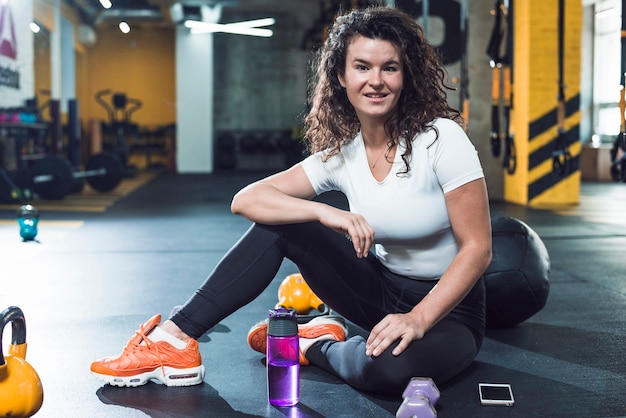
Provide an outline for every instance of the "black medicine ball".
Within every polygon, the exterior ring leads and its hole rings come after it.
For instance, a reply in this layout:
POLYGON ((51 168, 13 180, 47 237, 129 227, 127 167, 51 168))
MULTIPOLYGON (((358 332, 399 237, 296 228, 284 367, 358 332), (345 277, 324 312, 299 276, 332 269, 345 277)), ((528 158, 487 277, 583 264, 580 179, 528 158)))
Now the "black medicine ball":
POLYGON ((502 328, 515 326, 529 318, 541 310, 545 305, 548 297, 549 286, 550 259, 547 249, 539 236, 529 225, 518 219, 511 217, 492 217, 492 261, 484 276, 486 291, 486 322, 487 328, 502 328))

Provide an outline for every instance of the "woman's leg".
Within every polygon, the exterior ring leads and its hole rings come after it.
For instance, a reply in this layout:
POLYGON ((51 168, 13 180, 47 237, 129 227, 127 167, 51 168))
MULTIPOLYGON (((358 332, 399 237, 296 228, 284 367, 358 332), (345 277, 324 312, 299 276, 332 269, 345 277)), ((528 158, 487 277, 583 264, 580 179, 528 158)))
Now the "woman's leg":
POLYGON ((370 327, 384 316, 379 266, 372 256, 366 260, 357 258, 351 243, 341 235, 316 222, 298 224, 280 225, 253 225, 222 259, 201 286, 177 314, 171 320, 184 332, 191 337, 197 339, 221 320, 256 298, 272 281, 285 257, 291 259, 298 267, 312 289, 323 301, 345 317, 363 327, 370 327))
POLYGON ((355 318, 367 319, 360 314, 371 311, 358 305, 369 295, 374 295, 374 302, 368 301, 371 307, 379 307, 380 295, 373 284, 377 282, 378 271, 370 260, 357 259, 347 240, 341 235, 333 232, 318 223, 308 223, 280 226, 254 225, 222 259, 203 284, 180 311, 159 327, 160 316, 156 315, 141 326, 120 355, 101 359, 92 363, 90 370, 108 383, 119 386, 139 386, 152 379, 156 379, 169 386, 183 386, 202 383, 204 369, 198 347, 197 339, 218 322, 258 296, 274 278, 284 258, 289 257, 303 270, 315 278, 315 290, 320 289, 322 295, 330 295, 340 290, 344 292, 342 297, 336 300, 346 301, 340 312, 349 314, 355 312, 355 318), (341 283, 335 285, 333 278, 345 276, 350 280, 356 279, 363 290, 350 292, 351 287, 341 283), (338 254, 352 254, 349 260, 338 254))
POLYGON ((460 372, 472 363, 479 350, 472 332, 463 324, 451 318, 445 318, 428 331, 422 339, 414 341, 399 355, 395 356, 391 353, 397 342, 377 357, 365 356, 365 347, 366 339, 360 336, 355 336, 344 342, 325 341, 315 343, 307 352, 307 358, 311 364, 318 366, 337 376, 357 389, 380 394, 400 396, 412 377, 430 377, 438 384, 442 383, 460 372))
MULTIPOLYGON (((391 354, 394 344, 379 356, 374 358, 365 355, 365 338, 356 335, 345 342, 325 341, 315 343, 306 351, 309 362, 336 375, 357 389, 384 394, 400 396, 409 381, 413 377, 430 377, 439 385, 459 373, 472 363, 480 348, 484 332, 484 304, 485 300, 484 283, 481 279, 461 303, 447 316, 426 333, 422 339, 414 341, 398 357, 391 354)), ((386 271, 384 275, 385 281, 394 285, 386 287, 391 293, 386 296, 388 313, 407 312, 427 294, 436 282, 425 282, 405 278, 386 271)))
MULTIPOLYGON (((425 296, 435 283, 409 279, 395 275, 382 267, 373 256, 363 259, 357 258, 351 243, 342 236, 318 223, 312 223, 272 226, 255 224, 226 255, 195 294, 172 320, 188 335, 197 338, 222 319, 257 297, 273 279, 284 257, 291 259, 298 267, 312 289, 321 299, 336 311, 368 331, 388 313, 407 312, 425 296)), ((481 326, 484 322, 484 288, 481 281, 461 305, 429 331, 423 339, 414 342, 399 356, 392 356, 390 348, 377 358, 365 357, 365 338, 354 337, 345 342, 324 341, 313 344, 306 352, 310 362, 338 376, 357 389, 381 393, 400 394, 412 376, 428 376, 440 383, 466 368, 477 354, 482 338, 481 326)))

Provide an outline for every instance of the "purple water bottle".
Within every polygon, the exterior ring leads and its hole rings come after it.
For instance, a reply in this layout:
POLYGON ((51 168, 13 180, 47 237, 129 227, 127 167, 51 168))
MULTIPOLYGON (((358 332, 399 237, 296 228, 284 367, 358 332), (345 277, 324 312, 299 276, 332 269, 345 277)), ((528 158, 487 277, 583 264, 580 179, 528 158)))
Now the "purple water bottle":
POLYGON ((268 399, 269 403, 275 406, 293 406, 299 402, 299 373, 300 372, 298 326, 296 310, 283 308, 269 310, 269 317, 267 339, 267 377, 268 399))

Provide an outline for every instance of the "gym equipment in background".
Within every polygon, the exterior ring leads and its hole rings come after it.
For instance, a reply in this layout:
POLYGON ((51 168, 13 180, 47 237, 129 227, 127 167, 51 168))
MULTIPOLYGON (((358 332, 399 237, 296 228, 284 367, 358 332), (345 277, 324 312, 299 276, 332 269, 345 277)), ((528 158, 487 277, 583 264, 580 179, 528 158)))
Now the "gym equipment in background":
POLYGON ((620 91, 620 98, 619 103, 621 120, 620 131, 615 140, 611 148, 610 153, 611 162, 610 171, 611 178, 615 181, 622 182, 626 182, 626 114, 625 116, 626 108, 625 86, 621 86, 620 91))
MULTIPOLYGON (((622 13, 621 22, 621 52, 620 93, 619 106, 620 114, 620 131, 615 140, 611 148, 610 153, 611 162, 610 171, 611 178, 615 181, 626 182, 626 91, 626 13, 622 13)), ((626 11, 626 0, 622 0, 622 10, 626 11)))
POLYGON ((9 174, 0 167, 0 201, 12 202, 17 201, 24 203, 26 198, 31 198, 33 193, 42 199, 53 200, 58 200, 75 191, 77 182, 85 179, 94 190, 101 192, 108 192, 114 189, 121 181, 123 168, 117 156, 111 153, 103 152, 89 158, 84 171, 76 171, 70 162, 63 157, 54 155, 45 156, 34 161, 32 168, 21 168, 9 174))
POLYGON ((232 170, 236 168, 237 164, 237 142, 233 135, 228 133, 222 133, 217 136, 215 155, 217 168, 221 170, 232 170))
POLYGON ((440 397, 440 392, 432 379, 425 377, 413 377, 408 384, 403 393, 403 400, 399 408, 396 413, 396 418, 433 418, 437 416, 435 405, 440 397))
POLYGON ((2 167, 0 167, 0 203, 5 203, 24 202, 26 197, 30 198, 32 196, 25 196, 23 191, 16 183, 11 175, 15 173, 9 173, 2 167))
POLYGON ((221 171, 240 170, 283 170, 302 160, 305 154, 305 146, 301 139, 302 132, 298 126, 291 129, 235 129, 217 130, 215 134, 214 159, 216 168, 221 171))
POLYGON ((469 90, 469 71, 468 48, 468 27, 469 23, 468 8, 468 0, 461 0, 460 33, 460 50, 461 54, 460 65, 460 73, 459 82, 460 86, 459 91, 460 104, 459 108, 464 120, 464 128, 467 133, 469 129, 469 122, 470 118, 469 111, 469 103, 470 99, 469 90))
POLYGON ((123 177, 133 177, 136 173, 136 168, 128 165, 129 151, 129 138, 133 136, 140 136, 140 131, 139 126, 131 121, 132 114, 143 107, 143 102, 135 98, 129 98, 126 93, 114 92, 110 89, 104 89, 96 93, 95 100, 106 110, 109 120, 108 124, 103 127, 103 131, 110 136, 112 135, 112 140, 104 144, 104 149, 117 155, 122 164, 123 170, 123 177), (103 98, 110 96, 110 103, 103 98))
POLYGON ((29 204, 25 204, 20 207, 17 211, 17 220, 20 227, 20 235, 24 241, 30 241, 34 240, 38 232, 37 226, 39 219, 39 211, 33 206, 29 204))
POLYGON ((558 7, 559 7, 558 20, 558 94, 557 117, 557 136, 554 149, 552 151, 553 172, 557 173, 560 177, 570 174, 571 169, 570 164, 572 157, 569 148, 569 143, 565 126, 566 114, 565 84, 564 81, 564 60, 565 56, 564 41, 564 33, 565 29, 564 25, 565 15, 565 0, 559 0, 558 7))
MULTIPOLYGON (((58 200, 73 192, 81 192, 85 178, 93 189, 102 192, 111 191, 119 184, 124 174, 124 169, 116 153, 105 152, 93 155, 86 161, 85 170, 80 171, 80 126, 78 114, 78 104, 76 100, 69 100, 69 121, 67 127, 67 141, 62 140, 62 134, 58 132, 47 139, 48 134, 60 127, 60 104, 58 100, 49 100, 44 107, 50 109, 50 115, 55 123, 43 123, 35 99, 26 100, 26 106, 9 113, 13 122, 4 122, 0 127, 3 133, 12 140, 0 140, 0 202, 25 204, 34 194, 43 199, 58 200)), ((1 120, 8 119, 9 112, 0 111, 1 120)))
POLYGON ((118 157, 114 153, 102 152, 89 158, 86 164, 86 171, 75 171, 67 159, 53 155, 44 157, 36 161, 33 166, 30 181, 33 191, 43 199, 54 200, 61 199, 73 191, 75 179, 86 179, 90 186, 94 189, 101 192, 107 192, 112 190, 121 182, 123 169, 118 157))
POLYGON ((536 232, 527 223, 512 217, 494 217, 492 221, 492 262, 484 274, 486 293, 486 322, 487 328, 503 328, 515 326, 529 318, 541 310, 546 304, 549 292, 550 257, 544 243, 536 232))
POLYGON ((281 283, 278 290, 278 302, 276 308, 281 307, 294 309, 298 315, 298 322, 304 323, 317 316, 330 314, 330 310, 324 303, 310 288, 303 277, 300 273, 294 273, 286 277, 281 283))
POLYGON ((27 175, 27 170, 25 170, 33 159, 45 155, 49 125, 41 120, 39 112, 34 100, 26 100, 24 106, 13 108, 0 108, 0 203, 24 203, 32 197, 27 190, 22 190, 19 186, 27 175))
POLYGON ((493 157, 497 157, 501 154, 502 143, 504 143, 504 152, 502 164, 507 173, 511 175, 515 173, 517 165, 516 149, 513 134, 510 127, 512 106, 512 96, 513 74, 512 70, 513 48, 513 33, 512 0, 496 0, 492 13, 495 19, 494 24, 486 52, 490 60, 490 66, 492 70, 492 100, 490 146, 493 157), (503 126, 499 125, 502 120, 503 126))
POLYGON ((0 342, 3 341, 2 336, 5 326, 11 322, 12 328, 12 337, 8 353, 5 357, 0 345, 0 417, 29 417, 35 414, 41 407, 43 403, 43 387, 40 379, 34 368, 25 360, 27 347, 26 340, 26 326, 23 312, 19 307, 11 306, 0 313, 0 342))

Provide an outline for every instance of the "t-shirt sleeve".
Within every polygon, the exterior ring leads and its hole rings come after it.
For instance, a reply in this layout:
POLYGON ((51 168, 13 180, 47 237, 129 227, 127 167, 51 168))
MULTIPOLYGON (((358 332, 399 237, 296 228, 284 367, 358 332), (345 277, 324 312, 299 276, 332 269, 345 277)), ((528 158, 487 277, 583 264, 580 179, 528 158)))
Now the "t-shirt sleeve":
POLYGON ((316 194, 318 195, 326 191, 337 190, 337 185, 334 176, 336 172, 337 165, 341 156, 339 155, 335 155, 325 162, 322 161, 322 152, 318 152, 307 157, 300 163, 304 170, 316 194))
POLYGON ((435 125, 439 133, 438 138, 430 147, 431 161, 434 170, 444 193, 451 191, 471 181, 484 177, 483 170, 478 155, 477 151, 469 138, 458 124, 451 120, 447 119, 439 119, 435 125))

